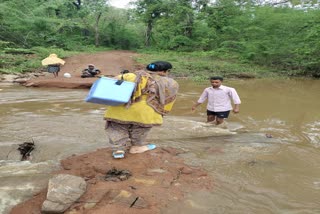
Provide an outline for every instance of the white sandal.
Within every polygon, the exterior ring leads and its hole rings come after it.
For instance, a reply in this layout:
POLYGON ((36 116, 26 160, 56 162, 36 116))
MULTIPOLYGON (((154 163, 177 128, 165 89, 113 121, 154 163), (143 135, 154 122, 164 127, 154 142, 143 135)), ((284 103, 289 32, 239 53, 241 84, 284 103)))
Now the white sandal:
POLYGON ((116 159, 120 159, 124 158, 125 151, 121 150, 117 150, 112 153, 114 159, 115 158, 116 159))

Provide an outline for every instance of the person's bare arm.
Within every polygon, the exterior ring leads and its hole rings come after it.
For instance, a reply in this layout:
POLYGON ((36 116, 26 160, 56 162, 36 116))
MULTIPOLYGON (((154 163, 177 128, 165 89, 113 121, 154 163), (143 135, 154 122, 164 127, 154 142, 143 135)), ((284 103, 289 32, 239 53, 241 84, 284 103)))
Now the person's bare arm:
POLYGON ((208 98, 208 94, 206 90, 204 90, 199 99, 197 102, 198 103, 195 103, 192 107, 192 111, 196 111, 194 110, 200 105, 208 98))
POLYGON ((203 103, 198 103, 198 102, 192 106, 192 111, 196 111, 195 110, 198 106, 202 104, 203 103))
POLYGON ((233 101, 234 105, 233 112, 235 113, 239 113, 240 109, 239 110, 241 102, 241 101, 239 96, 236 90, 234 89, 232 89, 231 92, 231 97, 233 101))

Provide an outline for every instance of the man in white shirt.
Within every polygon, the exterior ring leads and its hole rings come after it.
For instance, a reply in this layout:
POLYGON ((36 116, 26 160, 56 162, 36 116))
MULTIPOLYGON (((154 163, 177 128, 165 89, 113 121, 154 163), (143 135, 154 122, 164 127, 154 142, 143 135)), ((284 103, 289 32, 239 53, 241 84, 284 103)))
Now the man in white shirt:
POLYGON ((191 107, 193 112, 196 108, 198 106, 207 100, 208 100, 207 109, 207 122, 212 122, 218 125, 223 123, 225 118, 228 118, 230 112, 232 109, 234 113, 239 113, 239 105, 242 103, 235 89, 233 88, 222 85, 223 78, 218 76, 209 78, 212 86, 205 89, 204 90, 196 104, 191 107), (233 101, 234 107, 233 109, 231 101, 233 101))

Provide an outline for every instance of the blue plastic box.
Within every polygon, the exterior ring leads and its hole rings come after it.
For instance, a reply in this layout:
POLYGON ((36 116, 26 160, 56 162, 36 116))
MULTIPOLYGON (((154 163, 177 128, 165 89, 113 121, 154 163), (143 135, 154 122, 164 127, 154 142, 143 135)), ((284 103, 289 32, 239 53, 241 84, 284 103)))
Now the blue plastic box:
POLYGON ((90 90, 88 95, 85 100, 87 102, 109 105, 113 106, 120 105, 127 103, 130 99, 133 91, 135 87, 135 83, 126 81, 120 81, 116 79, 107 78, 105 77, 101 77, 101 78, 95 81, 90 90))

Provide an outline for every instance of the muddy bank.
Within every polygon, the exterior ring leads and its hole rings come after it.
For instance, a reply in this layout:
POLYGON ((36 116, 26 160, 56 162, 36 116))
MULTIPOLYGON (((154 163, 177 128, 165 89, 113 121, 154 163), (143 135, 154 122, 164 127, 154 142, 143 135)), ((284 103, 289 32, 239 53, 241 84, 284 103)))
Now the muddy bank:
MULTIPOLYGON (((112 159, 110 148, 102 149, 86 154, 77 156, 75 155, 61 161, 62 169, 54 174, 70 174, 83 177, 86 181, 88 185, 86 193, 65 213, 92 213, 96 214, 115 213, 141 214, 146 213, 159 213, 171 202, 177 202, 183 200, 187 193, 203 190, 211 191, 213 186, 213 181, 204 170, 186 165, 178 155, 180 151, 170 148, 161 148, 141 154, 127 154, 126 159, 112 159), (119 181, 106 180, 106 173, 111 169, 127 170, 132 174, 127 180, 119 181)), ((10 214, 33 213, 40 213, 42 204, 46 197, 46 190, 43 190, 31 199, 13 208, 10 214)))
POLYGON ((112 77, 119 74, 122 70, 126 69, 132 71, 143 68, 143 65, 136 64, 135 58, 137 54, 131 51, 124 51, 121 50, 117 51, 106 51, 97 53, 87 54, 82 54, 70 57, 64 59, 66 63, 62 66, 58 77, 54 78, 53 74, 47 73, 45 67, 42 68, 41 71, 34 74, 24 74, 8 75, 4 75, 0 78, 2 82, 7 83, 18 83, 28 87, 35 87, 58 88, 90 88, 93 83, 98 78, 81 78, 82 70, 87 68, 88 64, 93 64, 101 70, 101 75, 103 76, 112 77), (63 73, 67 73, 71 74, 71 78, 67 78, 63 77, 63 73))

